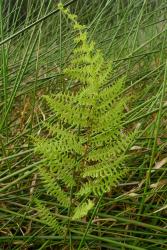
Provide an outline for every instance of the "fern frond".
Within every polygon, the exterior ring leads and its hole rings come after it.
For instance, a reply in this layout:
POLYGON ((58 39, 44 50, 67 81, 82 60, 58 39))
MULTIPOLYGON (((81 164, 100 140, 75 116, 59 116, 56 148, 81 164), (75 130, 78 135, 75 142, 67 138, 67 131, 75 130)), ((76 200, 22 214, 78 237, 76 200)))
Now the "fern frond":
POLYGON ((44 96, 44 97, 47 102, 47 103, 51 109, 55 112, 57 116, 61 116, 62 112, 64 115, 67 114, 68 110, 70 111, 74 104, 73 102, 73 98, 72 95, 68 94, 60 93, 55 96, 44 96))
POLYGON ((47 140, 43 138, 39 137, 36 137, 34 140, 35 148, 36 149, 34 149, 36 153, 38 153, 43 156, 43 158, 47 159, 49 161, 54 161, 60 157, 60 155, 57 149, 57 143, 56 141, 51 139, 47 140))
MULTIPOLYGON (((80 89, 77 88, 74 93, 68 90, 59 93, 54 96, 44 96, 48 105, 56 117, 56 122, 47 124, 46 127, 49 131, 49 137, 44 139, 38 137, 34 139, 35 148, 35 152, 39 153, 46 161, 47 166, 41 166, 39 170, 43 183, 48 193, 56 198, 61 205, 66 208, 72 203, 76 208, 72 216, 73 219, 79 219, 86 215, 93 206, 93 202, 89 198, 90 193, 96 196, 106 193, 118 184, 121 179, 125 176, 128 170, 125 165, 125 161, 127 157, 127 149, 134 139, 133 135, 124 132, 124 107, 127 100, 125 97, 120 95, 124 87, 124 78, 119 79, 106 87, 113 72, 111 61, 106 61, 101 51, 97 49, 93 41, 89 42, 88 35, 84 25, 78 23, 76 15, 71 14, 69 10, 64 8, 62 4, 59 4, 59 8, 71 22, 76 35, 74 41, 75 47, 70 57, 69 64, 63 71, 65 75, 75 86, 75 82, 79 83, 80 89), (88 201, 85 202, 84 196, 88 196, 88 201), (72 197, 69 198, 69 194, 72 189, 72 197)), ((50 224, 52 228, 52 218, 46 210, 50 224)), ((42 214, 46 209, 42 207, 42 214)))
POLYGON ((112 86, 104 88, 100 93, 100 97, 99 98, 101 103, 106 103, 106 102, 111 104, 118 99, 118 98, 120 94, 123 89, 124 85, 125 77, 123 77, 121 78, 112 84, 112 86))
POLYGON ((53 213, 51 213, 49 209, 48 209, 43 205, 39 199, 35 198, 34 197, 34 202, 35 202, 38 213, 38 217, 39 216, 41 221, 45 224, 49 226, 55 233, 60 235, 63 234, 64 230, 65 229, 61 226, 60 226, 58 222, 54 216, 53 213))
POLYGON ((68 207, 70 203, 70 198, 69 200, 68 194, 63 191, 56 180, 56 178, 48 171, 47 171, 42 167, 40 167, 39 170, 41 177, 43 181, 45 187, 47 191, 47 193, 55 197, 64 207, 68 207))
POLYGON ((114 131, 118 130, 120 131, 122 127, 122 121, 124 105, 124 101, 119 101, 108 110, 106 109, 108 108, 105 104, 99 107, 95 110, 95 115, 94 113, 97 122, 96 123, 93 127, 92 125, 92 131, 101 132, 106 130, 107 129, 113 130, 114 131), (102 110, 107 110, 106 112, 102 110))
POLYGON ((91 134, 90 142, 91 142, 93 148, 100 147, 111 142, 115 143, 115 145, 120 135, 120 131, 115 129, 113 130, 112 131, 112 127, 110 131, 110 129, 107 129, 102 132, 96 134, 94 133, 91 134))
POLYGON ((83 148, 81 138, 76 135, 78 134, 74 133, 71 129, 71 131, 62 127, 62 129, 60 126, 56 126, 48 124, 48 126, 49 130, 57 141, 58 145, 61 149, 61 151, 66 152, 73 151, 79 154, 82 154, 83 152, 83 148))
MULTIPOLYGON (((82 38, 84 36, 80 35, 73 41, 77 42, 82 41, 83 43, 79 46, 75 48, 73 52, 75 57, 74 58, 76 58, 76 56, 80 56, 79 57, 84 55, 88 55, 92 56, 93 51, 94 53, 95 47, 95 42, 89 42, 91 43, 84 42, 82 38)), ((72 62, 73 62, 73 57, 71 60, 71 64, 69 65, 73 66, 72 62)), ((86 36, 85 39, 86 41, 86 36)))
POLYGON ((127 156, 123 155, 116 159, 108 159, 108 162, 102 161, 94 165, 95 166, 86 167, 83 173, 83 177, 85 178, 86 177, 100 178, 101 177, 103 178, 108 176, 112 177, 117 174, 118 171, 123 168, 123 163, 124 163, 127 156))
POLYGON ((94 207, 94 205, 93 201, 89 200, 88 201, 81 204, 74 210, 74 214, 72 218, 73 220, 77 220, 82 218, 87 215, 90 210, 94 207))
POLYGON ((63 98, 61 98, 61 94, 60 93, 58 97, 55 97, 45 96, 45 100, 46 99, 48 104, 53 111, 55 112, 62 123, 65 124, 65 123, 74 127, 78 126, 82 126, 83 127, 87 124, 86 120, 89 115, 89 112, 81 112, 83 111, 79 106, 77 102, 77 98, 75 97, 68 97, 70 96, 70 92, 69 94, 62 94, 63 96, 63 98), (67 100, 66 98, 67 96, 67 100))
POLYGON ((79 197, 82 196, 93 194, 98 196, 110 191, 112 187, 116 186, 121 179, 127 174, 128 169, 126 169, 125 167, 119 170, 120 171, 115 171, 115 174, 110 176, 108 176, 104 178, 103 177, 94 179, 95 180, 90 180, 87 182, 83 184, 81 188, 77 194, 79 197))

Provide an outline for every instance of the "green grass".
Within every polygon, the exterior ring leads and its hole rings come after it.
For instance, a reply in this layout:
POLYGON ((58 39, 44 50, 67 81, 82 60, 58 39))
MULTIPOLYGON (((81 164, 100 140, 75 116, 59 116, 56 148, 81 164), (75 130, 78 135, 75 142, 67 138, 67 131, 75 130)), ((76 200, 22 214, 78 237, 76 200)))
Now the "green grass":
POLYGON ((0 249, 123 249, 167 249, 167 221, 166 217, 167 179, 166 164, 155 170, 155 165, 166 157, 167 147, 166 118, 166 76, 167 66, 166 62, 167 50, 166 44, 167 30, 167 5, 164 0, 146 1, 133 0, 129 1, 121 0, 92 0, 64 1, 79 17, 80 22, 87 25, 90 39, 94 39, 106 56, 112 58, 114 71, 113 78, 107 83, 110 84, 121 75, 126 75, 126 85, 125 94, 131 95, 131 100, 126 107, 125 114, 127 129, 133 129, 140 125, 140 133, 130 152, 130 157, 127 163, 131 170, 128 176, 110 193, 100 199, 97 206, 84 221, 70 221, 70 232, 66 237, 54 235, 49 228, 38 219, 32 199, 33 195, 38 194, 57 216, 61 223, 68 221, 68 217, 57 214, 55 206, 59 206, 52 197, 47 195, 40 182, 37 169, 40 160, 34 156, 30 135, 34 133, 39 134, 43 126, 43 121, 53 119, 41 99, 42 94, 56 93, 63 88, 72 88, 71 84, 65 85, 62 79, 61 70, 68 60, 73 47, 72 41, 74 36, 67 21, 58 11, 54 1, 29 1, 21 0, 8 4, 0 0, 0 66, 1 70, 0 81, 0 202, 0 249))

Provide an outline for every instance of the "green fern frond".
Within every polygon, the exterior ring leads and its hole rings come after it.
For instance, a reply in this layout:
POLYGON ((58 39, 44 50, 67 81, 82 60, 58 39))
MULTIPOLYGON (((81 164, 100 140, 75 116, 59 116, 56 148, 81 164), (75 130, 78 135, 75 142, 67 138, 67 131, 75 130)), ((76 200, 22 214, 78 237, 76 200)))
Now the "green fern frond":
POLYGON ((47 102, 50 107, 57 115, 61 122, 61 123, 65 124, 65 123, 75 127, 78 126, 82 126, 82 127, 86 125, 86 121, 87 117, 89 114, 89 112, 82 112, 82 110, 79 106, 77 102, 77 98, 75 96, 72 98, 73 95, 72 94, 69 98, 70 94, 71 93, 67 94, 59 93, 58 97, 45 96, 45 98, 47 102), (62 94, 63 98, 61 98, 61 94, 62 94), (65 96, 67 96, 67 99, 65 99, 65 96))
POLYGON ((60 156, 60 155, 57 149, 57 142, 54 140, 47 140, 43 138, 39 137, 36 137, 34 140, 35 148, 35 152, 38 153, 44 157, 42 158, 44 158, 50 161, 54 161, 54 160, 59 158, 60 156))
MULTIPOLYGON (((75 181, 73 173, 74 172, 73 168, 72 170, 67 169, 69 168, 64 169, 62 168, 61 170, 61 167, 57 173, 57 179, 63 183, 64 183, 64 184, 67 188, 71 188, 75 186, 76 186, 76 181, 75 181)), ((72 168, 74 166, 73 164, 72 168)))
POLYGON ((117 185, 122 178, 126 175, 128 170, 125 165, 125 161, 127 157, 127 149, 134 139, 133 133, 125 133, 124 128, 124 107, 127 99, 120 95, 124 87, 124 77, 115 81, 106 88, 113 73, 112 62, 106 61, 101 51, 97 49, 95 43, 88 41, 88 34, 84 25, 79 24, 75 15, 71 14, 69 10, 64 8, 62 4, 59 4, 59 8, 71 22, 76 35, 74 41, 75 47, 69 59, 69 65, 62 71, 67 79, 75 85, 75 82, 79 83, 80 88, 74 93, 68 90, 59 93, 54 96, 44 96, 48 105, 56 117, 56 121, 45 125, 50 135, 46 138, 35 138, 34 142, 35 146, 35 151, 43 157, 46 161, 47 166, 41 166, 39 170, 43 183, 48 193, 56 198, 59 203, 65 208, 70 207, 75 208, 75 212, 71 215, 73 219, 79 219, 85 216, 93 206, 93 202, 89 198, 89 194, 98 196, 107 192, 117 185), (88 196, 88 201, 85 202, 85 196, 88 196))
MULTIPOLYGON (((95 112, 96 124, 92 126, 92 131, 99 132, 97 133, 103 132, 108 128, 109 128, 114 131, 119 130, 119 132, 122 127, 122 121, 124 105, 124 101, 120 101, 118 102, 106 112, 101 113, 105 105, 103 105, 102 109, 101 107, 94 111, 95 112), (99 111, 100 108, 100 113, 99 111)), ((107 107, 106 108, 107 110, 107 107)), ((114 132, 113 133, 114 135, 114 132)))
POLYGON ((81 138, 76 135, 71 129, 71 131, 59 126, 49 125, 48 123, 48 126, 49 130, 56 139, 56 140, 58 144, 58 148, 61 148, 61 151, 66 152, 72 151, 78 153, 78 154, 82 154, 83 152, 83 148, 81 138))
POLYGON ((49 212, 51 211, 45 207, 41 202, 41 201, 36 198, 34 198, 34 201, 36 205, 36 208, 38 212, 38 216, 39 216, 41 221, 45 224, 49 226, 55 233, 60 235, 64 233, 64 228, 61 226, 60 225, 54 216, 53 213, 49 212))
POLYGON ((94 207, 94 205, 93 201, 89 200, 88 201, 81 204, 74 210, 74 214, 72 218, 73 220, 77 220, 82 218, 87 215, 90 210, 94 207))
POLYGON ((61 188, 56 180, 55 176, 50 173, 52 172, 47 171, 42 167, 39 168, 39 169, 41 177, 43 181, 45 187, 48 193, 49 194, 57 198, 57 199, 64 207, 68 207, 70 203, 70 200, 67 194, 61 188))
POLYGON ((120 171, 115 171, 115 175, 112 175, 105 178, 101 177, 102 178, 97 178, 93 180, 89 180, 89 181, 83 184, 81 188, 77 194, 78 197, 93 194, 99 196, 105 193, 110 191, 112 187, 116 186, 121 179, 127 174, 128 171, 129 170, 124 167, 124 168, 118 170, 120 171))
POLYGON ((114 83, 113 82, 112 86, 104 88, 101 92, 100 95, 100 99, 101 103, 107 103, 105 102, 109 103, 109 102, 111 103, 117 99, 118 99, 120 94, 124 87, 124 83, 125 77, 123 77, 119 79, 114 83))
POLYGON ((119 170, 123 168, 123 163, 125 162, 126 156, 124 155, 122 156, 121 156, 117 159, 109 159, 108 162, 102 161, 98 163, 93 166, 89 167, 89 166, 85 168, 84 172, 83 173, 83 177, 90 177, 97 178, 102 177, 102 178, 110 176, 114 178, 114 174, 115 176, 119 170))

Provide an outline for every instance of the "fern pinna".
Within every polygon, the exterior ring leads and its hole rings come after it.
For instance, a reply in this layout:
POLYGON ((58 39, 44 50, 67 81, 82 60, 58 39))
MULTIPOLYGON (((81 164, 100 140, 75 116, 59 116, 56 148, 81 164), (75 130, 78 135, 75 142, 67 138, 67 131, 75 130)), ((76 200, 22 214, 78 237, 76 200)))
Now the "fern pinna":
MULTIPOLYGON (((127 168, 124 164, 126 156, 126 150, 133 137, 124 135, 123 130, 123 111, 126 98, 120 97, 120 93, 123 88, 124 82, 123 78, 118 80, 108 87, 104 88, 112 74, 112 66, 111 62, 105 60, 101 51, 95 48, 95 42, 88 42, 86 28, 79 24, 76 16, 72 14, 60 4, 59 8, 71 21, 73 28, 77 34, 74 41, 75 47, 68 66, 64 70, 64 74, 70 81, 79 83, 80 87, 77 92, 74 93, 68 90, 52 96, 45 96, 46 101, 49 106, 56 115, 56 121, 51 124, 45 124, 49 132, 49 138, 41 138, 39 137, 35 139, 35 151, 40 154, 46 161, 46 165, 40 166, 39 170, 43 183, 48 193, 56 198, 59 203, 65 208, 72 207, 70 216, 74 219, 79 219, 87 215, 88 211, 93 208, 94 202, 90 197, 99 196, 111 190, 127 172, 127 168), (71 199, 69 193, 71 193, 71 199)), ((52 215, 48 215, 50 219, 46 223, 54 228, 53 224, 52 215)), ((41 210, 41 203, 36 202, 37 207, 41 210)))

